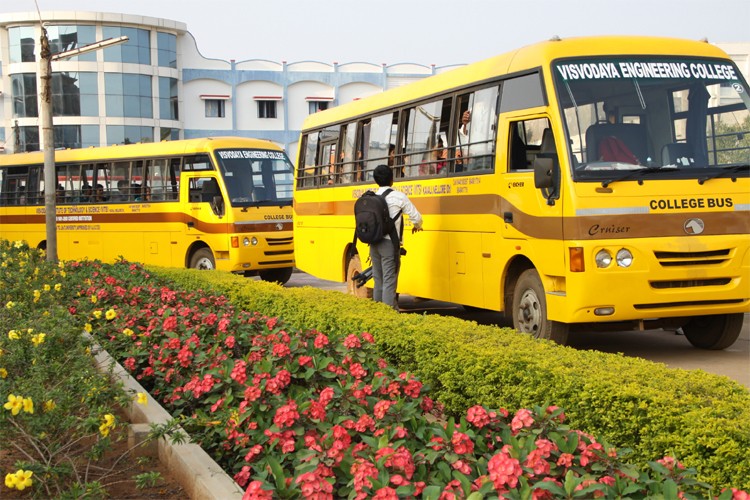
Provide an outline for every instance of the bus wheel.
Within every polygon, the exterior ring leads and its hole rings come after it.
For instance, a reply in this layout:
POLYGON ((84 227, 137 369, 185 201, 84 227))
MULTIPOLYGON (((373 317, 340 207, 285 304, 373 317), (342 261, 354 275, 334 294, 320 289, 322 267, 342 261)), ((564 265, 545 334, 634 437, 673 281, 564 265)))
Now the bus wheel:
POLYGON ((275 282, 283 285, 290 279, 293 272, 293 267, 288 267, 286 268, 278 268, 259 271, 259 277, 264 281, 271 282, 275 282))
POLYGON ((512 315, 514 328, 519 332, 531 334, 534 338, 548 339, 562 345, 567 344, 568 332, 568 325, 563 323, 548 320, 545 293, 539 274, 535 269, 526 269, 519 277, 514 290, 512 315))
POLYGON ((215 270, 216 267, 214 257, 210 249, 206 248, 201 248, 196 251, 192 256, 190 262, 190 269, 207 270, 215 270))
POLYGON ((359 255, 357 254, 352 257, 348 260, 346 277, 347 279, 347 293, 356 297, 370 299, 372 298, 372 289, 365 286, 357 287, 356 282, 352 277, 363 271, 359 255))
POLYGON ((687 324, 682 327, 683 332, 690 343, 695 347, 703 349, 716 350, 722 350, 732 345, 737 339, 741 333, 744 317, 744 313, 736 313, 734 314, 712 315, 700 316, 692 318, 687 324))

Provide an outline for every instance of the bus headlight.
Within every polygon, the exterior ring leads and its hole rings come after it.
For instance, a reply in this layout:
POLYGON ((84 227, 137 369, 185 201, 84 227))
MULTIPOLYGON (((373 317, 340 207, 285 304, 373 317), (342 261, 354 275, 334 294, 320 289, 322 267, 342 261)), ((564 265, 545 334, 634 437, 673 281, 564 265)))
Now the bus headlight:
POLYGON ((253 236, 250 241, 250 242, 252 246, 256 246, 258 243, 258 239, 254 236, 253 236))
POLYGON ((633 261, 633 257, 632 253, 628 250, 623 248, 618 251, 616 255, 616 261, 618 266, 625 268, 630 267, 633 261))
POLYGON ((609 267, 612 261, 612 257, 610 253, 606 250, 603 249, 596 253, 595 262, 598 268, 605 268, 609 267))
POLYGON ((246 247, 250 245, 250 239, 247 237, 246 236, 243 240, 243 246, 247 246, 246 247))

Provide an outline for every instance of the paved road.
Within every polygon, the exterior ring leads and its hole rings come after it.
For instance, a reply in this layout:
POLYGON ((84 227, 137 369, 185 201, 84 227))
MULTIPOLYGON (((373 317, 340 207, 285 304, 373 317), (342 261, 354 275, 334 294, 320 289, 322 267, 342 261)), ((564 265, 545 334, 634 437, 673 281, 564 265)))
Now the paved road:
MULTIPOLYGON (((673 368, 692 369, 701 369, 708 372, 727 376, 750 388, 750 314, 746 314, 742 333, 736 343, 729 348, 721 351, 711 351, 694 348, 682 335, 673 331, 658 330, 571 334, 570 345, 578 349, 590 349, 606 352, 620 352, 627 356, 639 357, 664 364, 673 368)), ((402 312, 429 313, 454 316, 475 321, 482 324, 496 324, 506 326, 500 314, 484 311, 467 311, 460 305, 436 301, 418 301, 410 296, 401 296, 399 304, 402 312)), ((317 288, 346 292, 346 284, 317 279, 303 272, 295 272, 286 287, 309 286, 317 288)))

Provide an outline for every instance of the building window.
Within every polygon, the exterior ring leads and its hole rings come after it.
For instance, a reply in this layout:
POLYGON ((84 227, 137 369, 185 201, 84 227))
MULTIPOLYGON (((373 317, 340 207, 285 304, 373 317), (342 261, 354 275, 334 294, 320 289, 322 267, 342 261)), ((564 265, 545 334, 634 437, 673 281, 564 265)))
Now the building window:
POLYGON ((175 140, 179 140, 179 129, 174 128, 160 127, 160 141, 175 140))
POLYGON ((146 75, 123 73, 105 73, 105 89, 106 117, 122 117, 153 118, 153 113, 151 82, 151 77, 146 75))
POLYGON ((100 145, 99 130, 99 125, 56 125, 54 128, 54 144, 55 148, 85 148, 100 145))
POLYGON ((309 109, 309 114, 313 114, 318 112, 329 108, 329 101, 308 101, 309 109))
POLYGON ((13 115, 15 118, 38 117, 37 92, 36 77, 36 73, 11 74, 12 99, 13 105, 13 115))
MULTIPOLYGON (((48 26, 47 31, 48 37, 52 54, 55 54, 71 50, 94 43, 96 39, 95 27, 88 25, 84 26, 66 25, 48 26)), ((68 59, 75 61, 96 61, 96 52, 90 52, 68 59)))
POLYGON ((14 127, 14 132, 16 135, 15 139, 16 147, 16 152, 23 152, 40 151, 40 143, 39 128, 36 126, 22 126, 20 127, 14 127))
POLYGON ((158 65, 164 67, 177 68, 176 35, 161 32, 157 32, 157 43, 158 65))
POLYGON ((268 118, 275 119, 277 116, 277 112, 276 101, 270 100, 257 100, 258 110, 258 118, 268 118))
POLYGON ((176 78, 159 77, 159 97, 160 119, 178 120, 178 93, 177 95, 178 82, 176 78))
POLYGON ((10 56, 10 63, 29 62, 35 62, 35 51, 36 29, 32 26, 23 26, 21 27, 13 27, 8 29, 10 56))
POLYGON ((97 74, 91 72, 69 73, 52 73, 53 116, 99 116, 98 105, 98 93, 97 74))
POLYGON ((148 143, 153 142, 153 128, 144 126, 133 126, 109 125, 106 127, 107 141, 107 145, 143 143, 148 143))
POLYGON ((215 118, 221 118, 225 117, 225 101, 220 99, 205 99, 205 116, 215 118))
POLYGON ((150 50, 150 31, 142 29, 111 26, 103 26, 102 33, 104 39, 115 38, 122 36, 128 36, 129 40, 122 44, 106 48, 103 51, 105 62, 113 62, 130 63, 147 65, 151 65, 150 50))

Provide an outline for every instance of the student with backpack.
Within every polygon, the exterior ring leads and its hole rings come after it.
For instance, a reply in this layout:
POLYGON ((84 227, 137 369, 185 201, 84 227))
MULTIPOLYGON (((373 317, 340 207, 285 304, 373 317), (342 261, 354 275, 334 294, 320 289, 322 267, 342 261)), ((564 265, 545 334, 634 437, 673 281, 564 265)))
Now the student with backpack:
POLYGON ((422 216, 404 193, 392 189, 393 181, 393 172, 387 165, 381 164, 376 167, 373 173, 373 178, 379 187, 374 195, 365 193, 355 204, 355 243, 357 238, 370 245, 370 256, 374 282, 373 301, 382 302, 397 310, 396 290, 400 265, 400 247, 403 229, 403 214, 407 214, 413 225, 412 232, 415 233, 422 230, 422 216))

